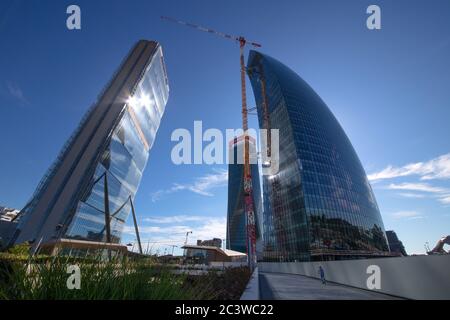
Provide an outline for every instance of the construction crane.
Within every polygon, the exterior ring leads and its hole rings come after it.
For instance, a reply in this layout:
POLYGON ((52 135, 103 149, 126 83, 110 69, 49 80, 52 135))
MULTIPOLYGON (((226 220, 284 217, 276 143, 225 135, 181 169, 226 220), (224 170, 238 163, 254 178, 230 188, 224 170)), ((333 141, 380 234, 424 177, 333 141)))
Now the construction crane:
POLYGON ((190 234, 194 233, 192 231, 188 231, 186 232, 186 236, 185 240, 184 245, 187 245, 189 233, 190 234))
POLYGON ((239 43, 240 55, 241 96, 242 98, 242 122, 244 134, 244 203, 247 232, 247 251, 249 266, 252 271, 256 264, 256 237, 255 218, 253 198, 253 191, 249 157, 248 117, 247 101, 246 96, 246 71, 244 59, 244 48, 247 44, 258 48, 262 46, 257 42, 249 41, 242 36, 235 36, 204 27, 165 16, 161 16, 161 19, 169 21, 193 28, 201 31, 217 35, 222 37, 239 43))
POLYGON ((174 253, 174 248, 179 246, 175 245, 170 245, 172 248, 172 257, 174 253))

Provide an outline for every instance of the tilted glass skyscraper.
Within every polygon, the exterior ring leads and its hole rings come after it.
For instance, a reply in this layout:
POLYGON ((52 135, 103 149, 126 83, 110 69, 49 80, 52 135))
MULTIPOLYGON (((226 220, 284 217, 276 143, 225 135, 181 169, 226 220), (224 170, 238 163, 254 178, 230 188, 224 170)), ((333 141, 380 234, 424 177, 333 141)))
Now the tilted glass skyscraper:
POLYGON ((278 61, 256 51, 250 51, 248 69, 257 105, 260 127, 264 127, 262 83, 265 83, 270 128, 279 130, 279 173, 263 177, 265 260, 286 261, 304 261, 328 259, 347 259, 360 257, 388 255, 389 251, 381 216, 372 190, 360 161, 348 138, 338 122, 326 105, 310 86, 294 72, 278 61))
MULTIPOLYGON (((243 135, 234 139, 229 142, 228 187, 227 231, 226 240, 226 248, 245 253, 247 252, 247 240, 246 217, 244 207, 244 162, 243 155, 244 145, 243 135)), ((262 252, 262 206, 260 186, 259 173, 257 161, 255 141, 252 137, 248 136, 249 141, 250 163, 253 191, 253 199, 255 215, 256 242, 257 256, 262 252)))
POLYGON ((122 229, 131 210, 132 202, 136 193, 167 102, 169 89, 162 50, 159 44, 153 41, 141 40, 134 46, 97 101, 87 113, 51 168, 41 181, 31 200, 22 211, 18 228, 15 235, 15 244, 27 241, 43 243, 60 239, 73 239, 116 243, 120 241, 122 229))

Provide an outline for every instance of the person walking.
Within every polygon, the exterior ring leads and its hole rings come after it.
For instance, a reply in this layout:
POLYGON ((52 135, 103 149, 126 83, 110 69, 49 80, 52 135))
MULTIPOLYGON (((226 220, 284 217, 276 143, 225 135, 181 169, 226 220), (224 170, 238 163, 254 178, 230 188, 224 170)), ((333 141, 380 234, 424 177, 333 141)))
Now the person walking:
POLYGON ((325 275, 324 270, 322 266, 319 266, 319 272, 320 278, 322 282, 322 284, 326 284, 325 275))

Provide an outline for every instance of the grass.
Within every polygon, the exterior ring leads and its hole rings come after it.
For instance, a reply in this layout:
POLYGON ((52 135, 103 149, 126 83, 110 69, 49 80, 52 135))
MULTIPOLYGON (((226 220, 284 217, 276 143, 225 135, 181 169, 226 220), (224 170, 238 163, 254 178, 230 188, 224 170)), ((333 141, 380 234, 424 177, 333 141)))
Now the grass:
POLYGON ((213 271, 205 275, 195 276, 173 274, 171 268, 156 263, 151 259, 132 260, 122 257, 109 261, 99 258, 84 259, 69 257, 30 256, 19 250, 19 252, 0 253, 0 299, 17 300, 38 300, 43 299, 70 300, 74 299, 93 300, 140 300, 144 299, 159 300, 173 299, 180 300, 213 299, 238 299, 247 283, 251 273, 246 268, 238 268, 228 269, 222 272, 213 271), (67 284, 68 279, 71 275, 66 268, 71 265, 76 265, 80 268, 81 280, 80 289, 68 289, 67 284))

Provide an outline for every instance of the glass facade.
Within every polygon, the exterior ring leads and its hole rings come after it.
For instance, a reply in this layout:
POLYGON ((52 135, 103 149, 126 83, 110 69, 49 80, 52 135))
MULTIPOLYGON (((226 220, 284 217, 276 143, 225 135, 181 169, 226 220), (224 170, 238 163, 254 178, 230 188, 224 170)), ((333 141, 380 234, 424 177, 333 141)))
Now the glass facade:
POLYGON ((263 177, 264 211, 263 225, 264 231, 264 259, 275 261, 301 261, 356 258, 361 257, 390 255, 382 220, 374 195, 363 168, 357 155, 344 131, 327 106, 308 84, 295 73, 276 59, 251 50, 248 63, 248 69, 257 105, 260 128, 264 127, 262 103, 262 80, 265 84, 270 124, 270 128, 279 130, 279 170, 277 174, 263 177))
POLYGON ((137 192, 168 98, 169 88, 161 46, 156 41, 140 40, 133 46, 93 105, 86 112, 79 125, 63 147, 52 166, 48 170, 37 187, 31 199, 21 211, 18 225, 10 243, 31 242, 33 250, 64 240, 81 243, 88 241, 119 243, 124 225, 132 208, 132 202, 137 192))
POLYGON ((131 210, 130 200, 134 199, 137 190, 148 159, 150 149, 152 145, 163 114, 168 97, 168 87, 165 73, 161 47, 158 47, 135 91, 129 98, 119 121, 112 134, 106 147, 99 158, 95 171, 88 188, 77 205, 71 222, 64 237, 67 238, 105 242, 106 238, 105 213, 105 175, 107 182, 109 203, 111 238, 111 242, 116 243, 120 242, 122 230, 131 210))
MULTIPOLYGON (((226 248, 243 253, 247 253, 247 242, 246 219, 244 208, 244 172, 243 157, 244 141, 242 136, 229 142, 229 148, 228 183, 228 198, 227 221, 227 227, 226 248)), ((256 235, 257 241, 256 245, 257 253, 261 254, 262 248, 262 206, 259 173, 256 156, 255 140, 249 136, 250 157, 253 192, 253 200, 255 211, 256 235)))

